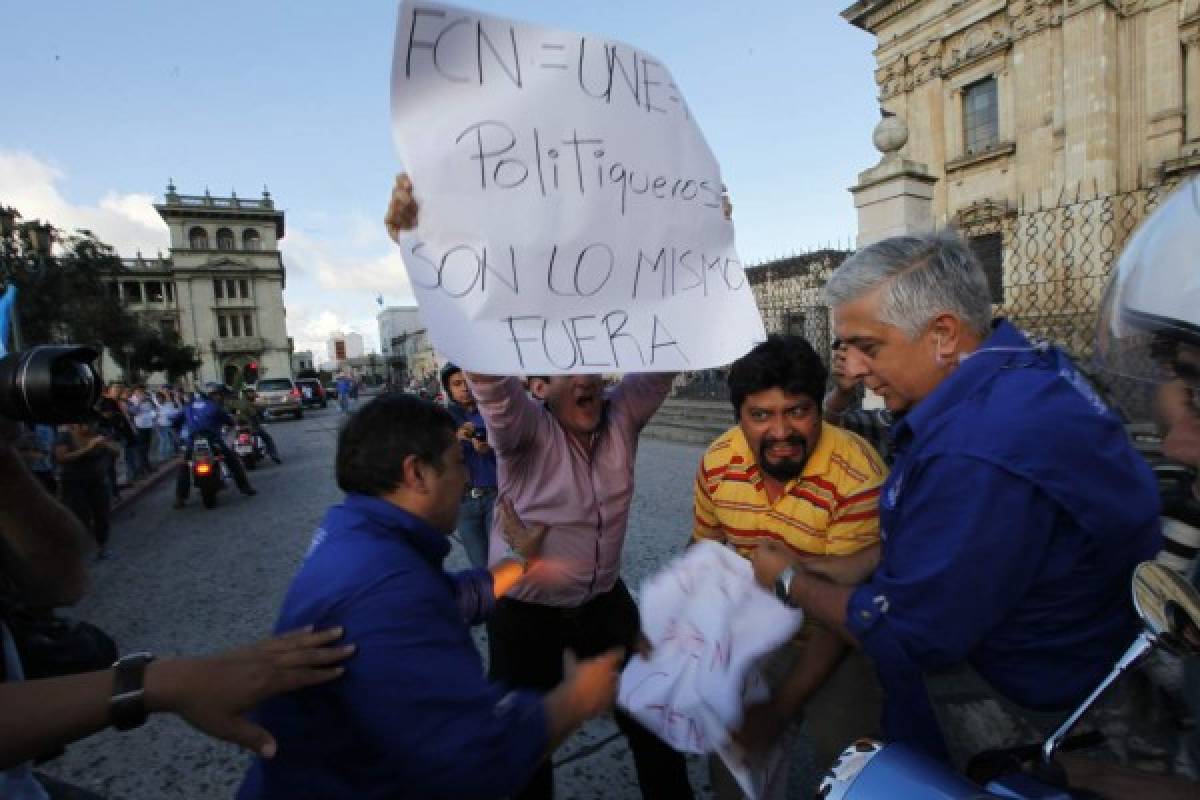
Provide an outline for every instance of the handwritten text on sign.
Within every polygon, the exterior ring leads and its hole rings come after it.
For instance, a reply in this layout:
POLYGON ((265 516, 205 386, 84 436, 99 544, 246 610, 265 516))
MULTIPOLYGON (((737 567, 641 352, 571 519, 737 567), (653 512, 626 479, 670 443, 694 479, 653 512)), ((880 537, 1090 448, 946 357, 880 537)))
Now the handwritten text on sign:
POLYGON ((474 371, 494 374, 659 371, 706 368, 731 362, 764 337, 762 323, 733 244, 733 228, 723 215, 720 171, 668 69, 650 56, 625 44, 518 23, 436 3, 404 2, 398 24, 392 76, 393 130, 421 206, 417 235, 405 239, 404 260, 434 343, 446 356, 474 371))

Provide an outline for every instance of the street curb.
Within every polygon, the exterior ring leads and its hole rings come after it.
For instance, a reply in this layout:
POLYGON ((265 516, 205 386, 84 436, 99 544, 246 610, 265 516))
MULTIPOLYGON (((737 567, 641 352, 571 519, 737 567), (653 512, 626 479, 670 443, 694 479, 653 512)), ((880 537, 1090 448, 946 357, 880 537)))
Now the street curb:
POLYGON ((114 502, 110 510, 110 514, 115 514, 126 509, 152 488, 160 483, 164 477, 175 472, 181 462, 177 456, 161 465, 147 478, 125 489, 119 501, 114 502))

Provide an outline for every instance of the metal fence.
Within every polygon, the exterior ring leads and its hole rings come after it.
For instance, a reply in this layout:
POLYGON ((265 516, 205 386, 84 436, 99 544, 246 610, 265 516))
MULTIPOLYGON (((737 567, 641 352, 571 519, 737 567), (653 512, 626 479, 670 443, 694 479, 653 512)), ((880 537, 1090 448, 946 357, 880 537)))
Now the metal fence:
POLYGON ((1092 369, 1097 312, 1114 265, 1132 232, 1179 184, 1176 179, 1118 194, 1062 193, 1050 203, 1038 203, 1013 209, 982 203, 958 213, 956 226, 975 247, 990 273, 997 315, 1006 317, 1029 335, 1050 341, 1068 351, 1079 365, 1126 415, 1136 422, 1150 418, 1150 400, 1146 386, 1113 379, 1092 369), (1000 264, 990 264, 986 255, 994 242, 1001 257, 1000 264))
MULTIPOLYGON (((1079 365, 1133 422, 1150 419, 1150 403, 1146 386, 1111 380, 1092 369, 1096 316, 1110 273, 1133 230, 1178 186, 1179 178, 1169 177, 1161 183, 1111 195, 1076 190, 1014 207, 985 202, 961 210, 953 223, 969 241, 988 273, 997 315, 1005 317, 1033 337, 1049 340, 1069 352, 1079 365)), ((822 298, 822 289, 833 271, 852 251, 825 249, 748 268, 747 276, 768 332, 794 333, 806 337, 827 362, 831 344, 829 310, 822 298)), ((699 398, 719 395, 711 375, 686 375, 677 394, 699 398)))

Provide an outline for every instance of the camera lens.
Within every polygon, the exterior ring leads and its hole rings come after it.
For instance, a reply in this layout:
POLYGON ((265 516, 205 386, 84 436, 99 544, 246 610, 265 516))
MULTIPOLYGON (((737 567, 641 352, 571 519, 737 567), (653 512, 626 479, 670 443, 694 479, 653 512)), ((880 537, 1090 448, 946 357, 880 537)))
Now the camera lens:
POLYGON ((72 346, 40 346, 0 358, 0 414, 15 419, 32 422, 56 423, 80 420, 89 414, 100 394, 100 384, 91 363, 98 355, 92 348, 72 346))

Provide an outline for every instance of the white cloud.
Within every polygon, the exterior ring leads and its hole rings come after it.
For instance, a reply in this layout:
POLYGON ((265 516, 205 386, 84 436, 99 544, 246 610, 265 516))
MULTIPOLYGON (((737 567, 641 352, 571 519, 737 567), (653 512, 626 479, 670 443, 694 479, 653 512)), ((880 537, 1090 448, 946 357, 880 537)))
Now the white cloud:
POLYGON ((0 150, 0 203, 17 209, 26 220, 38 219, 49 222, 68 232, 78 229, 89 229, 124 256, 132 256, 139 250, 149 256, 168 249, 169 243, 168 228, 153 208, 154 196, 149 194, 109 191, 96 206, 73 203, 65 197, 60 188, 65 178, 63 171, 29 153, 0 150))

